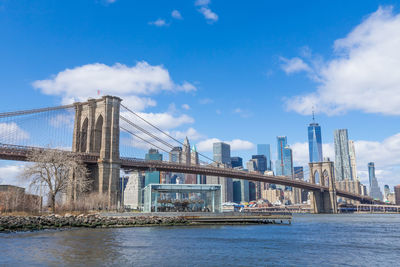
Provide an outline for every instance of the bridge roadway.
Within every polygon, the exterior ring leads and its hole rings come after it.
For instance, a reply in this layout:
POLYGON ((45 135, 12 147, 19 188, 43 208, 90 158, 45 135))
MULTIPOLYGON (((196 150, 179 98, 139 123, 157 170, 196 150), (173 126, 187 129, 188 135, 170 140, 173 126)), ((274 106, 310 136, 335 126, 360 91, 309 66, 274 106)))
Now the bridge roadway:
MULTIPOLYGON (((167 172, 195 174, 211 176, 225 177, 276 184, 295 187, 307 190, 324 192, 329 190, 328 187, 310 183, 300 180, 292 180, 282 176, 261 175, 262 174, 243 171, 227 168, 218 167, 207 165, 190 165, 160 161, 145 160, 134 158, 120 157, 121 168, 127 171, 134 170, 154 170, 167 172)), ((43 148, 9 145, 0 143, 0 159, 7 160, 28 161, 29 152, 36 150, 46 150, 49 148, 43 148)), ((341 190, 336 190, 337 196, 343 197, 364 202, 371 203, 375 201, 370 197, 356 194, 341 190)), ((88 164, 96 164, 99 156, 97 154, 81 153, 74 153, 79 155, 84 162, 88 164)), ((66 153, 73 153, 75 152, 62 151, 66 153)))

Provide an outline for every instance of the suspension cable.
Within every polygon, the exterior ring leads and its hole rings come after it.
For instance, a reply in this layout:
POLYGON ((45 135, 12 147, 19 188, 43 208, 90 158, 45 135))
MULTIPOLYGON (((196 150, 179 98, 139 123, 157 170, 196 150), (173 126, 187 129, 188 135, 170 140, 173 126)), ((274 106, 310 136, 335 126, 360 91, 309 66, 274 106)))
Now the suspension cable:
MULTIPOLYGON (((145 122, 162 133, 185 147, 186 147, 186 145, 177 139, 167 133, 158 127, 148 121, 133 111, 124 105, 122 103, 121 106, 139 118, 143 121, 145 122)), ((219 163, 216 161, 201 153, 197 152, 198 154, 199 155, 215 163, 219 163)), ((191 147, 187 148, 190 149, 190 148, 191 147)))

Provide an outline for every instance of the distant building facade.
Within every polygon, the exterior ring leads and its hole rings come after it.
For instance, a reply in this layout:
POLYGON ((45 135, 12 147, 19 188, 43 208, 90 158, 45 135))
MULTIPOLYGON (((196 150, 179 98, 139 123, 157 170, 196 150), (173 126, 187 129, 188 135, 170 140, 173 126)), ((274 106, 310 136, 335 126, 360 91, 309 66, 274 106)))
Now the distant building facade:
POLYGON ((398 185, 394 187, 395 200, 395 204, 398 205, 400 205, 400 185, 398 185))
POLYGON ((241 167, 243 167, 243 159, 240 157, 231 157, 231 164, 232 168, 241 167))
MULTIPOLYGON (((145 185, 143 186, 147 186, 149 184, 157 184, 161 183, 161 176, 159 171, 155 171, 149 172, 148 170, 145 174, 145 185)), ((145 155, 145 159, 147 160, 162 161, 163 157, 162 156, 157 149, 155 149, 151 148, 145 155)))

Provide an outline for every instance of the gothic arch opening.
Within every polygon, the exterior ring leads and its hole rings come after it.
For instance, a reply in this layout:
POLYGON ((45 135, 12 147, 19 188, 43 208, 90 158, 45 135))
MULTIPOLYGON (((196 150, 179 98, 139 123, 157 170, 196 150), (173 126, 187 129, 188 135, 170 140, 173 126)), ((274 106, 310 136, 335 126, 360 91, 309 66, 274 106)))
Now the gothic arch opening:
POLYGON ((85 118, 84 122, 83 122, 81 130, 80 147, 80 151, 82 152, 86 152, 87 148, 87 139, 88 133, 87 135, 88 129, 88 118, 85 118))
POLYGON ((94 135, 94 151, 95 153, 99 153, 101 149, 102 141, 102 133, 103 121, 103 117, 101 114, 97 119, 95 126, 94 135))
POLYGON ((324 170, 323 173, 322 178, 323 176, 324 186, 329 186, 329 175, 327 170, 324 170))
POLYGON ((316 170, 314 174, 314 180, 315 184, 320 184, 320 176, 318 171, 316 170))

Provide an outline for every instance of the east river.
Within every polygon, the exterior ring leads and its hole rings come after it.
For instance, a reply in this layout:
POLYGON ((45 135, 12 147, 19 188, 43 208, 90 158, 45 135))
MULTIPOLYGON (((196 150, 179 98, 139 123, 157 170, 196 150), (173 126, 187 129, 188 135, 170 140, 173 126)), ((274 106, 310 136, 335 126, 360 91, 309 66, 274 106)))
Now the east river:
POLYGON ((400 266, 400 215, 379 214, 351 214, 349 215, 294 215, 292 225, 265 225, 182 227, 146 227, 111 229, 82 229, 50 230, 34 232, 0 233, 0 266, 24 266, 28 265, 43 266, 212 266, 371 266, 400 266))

